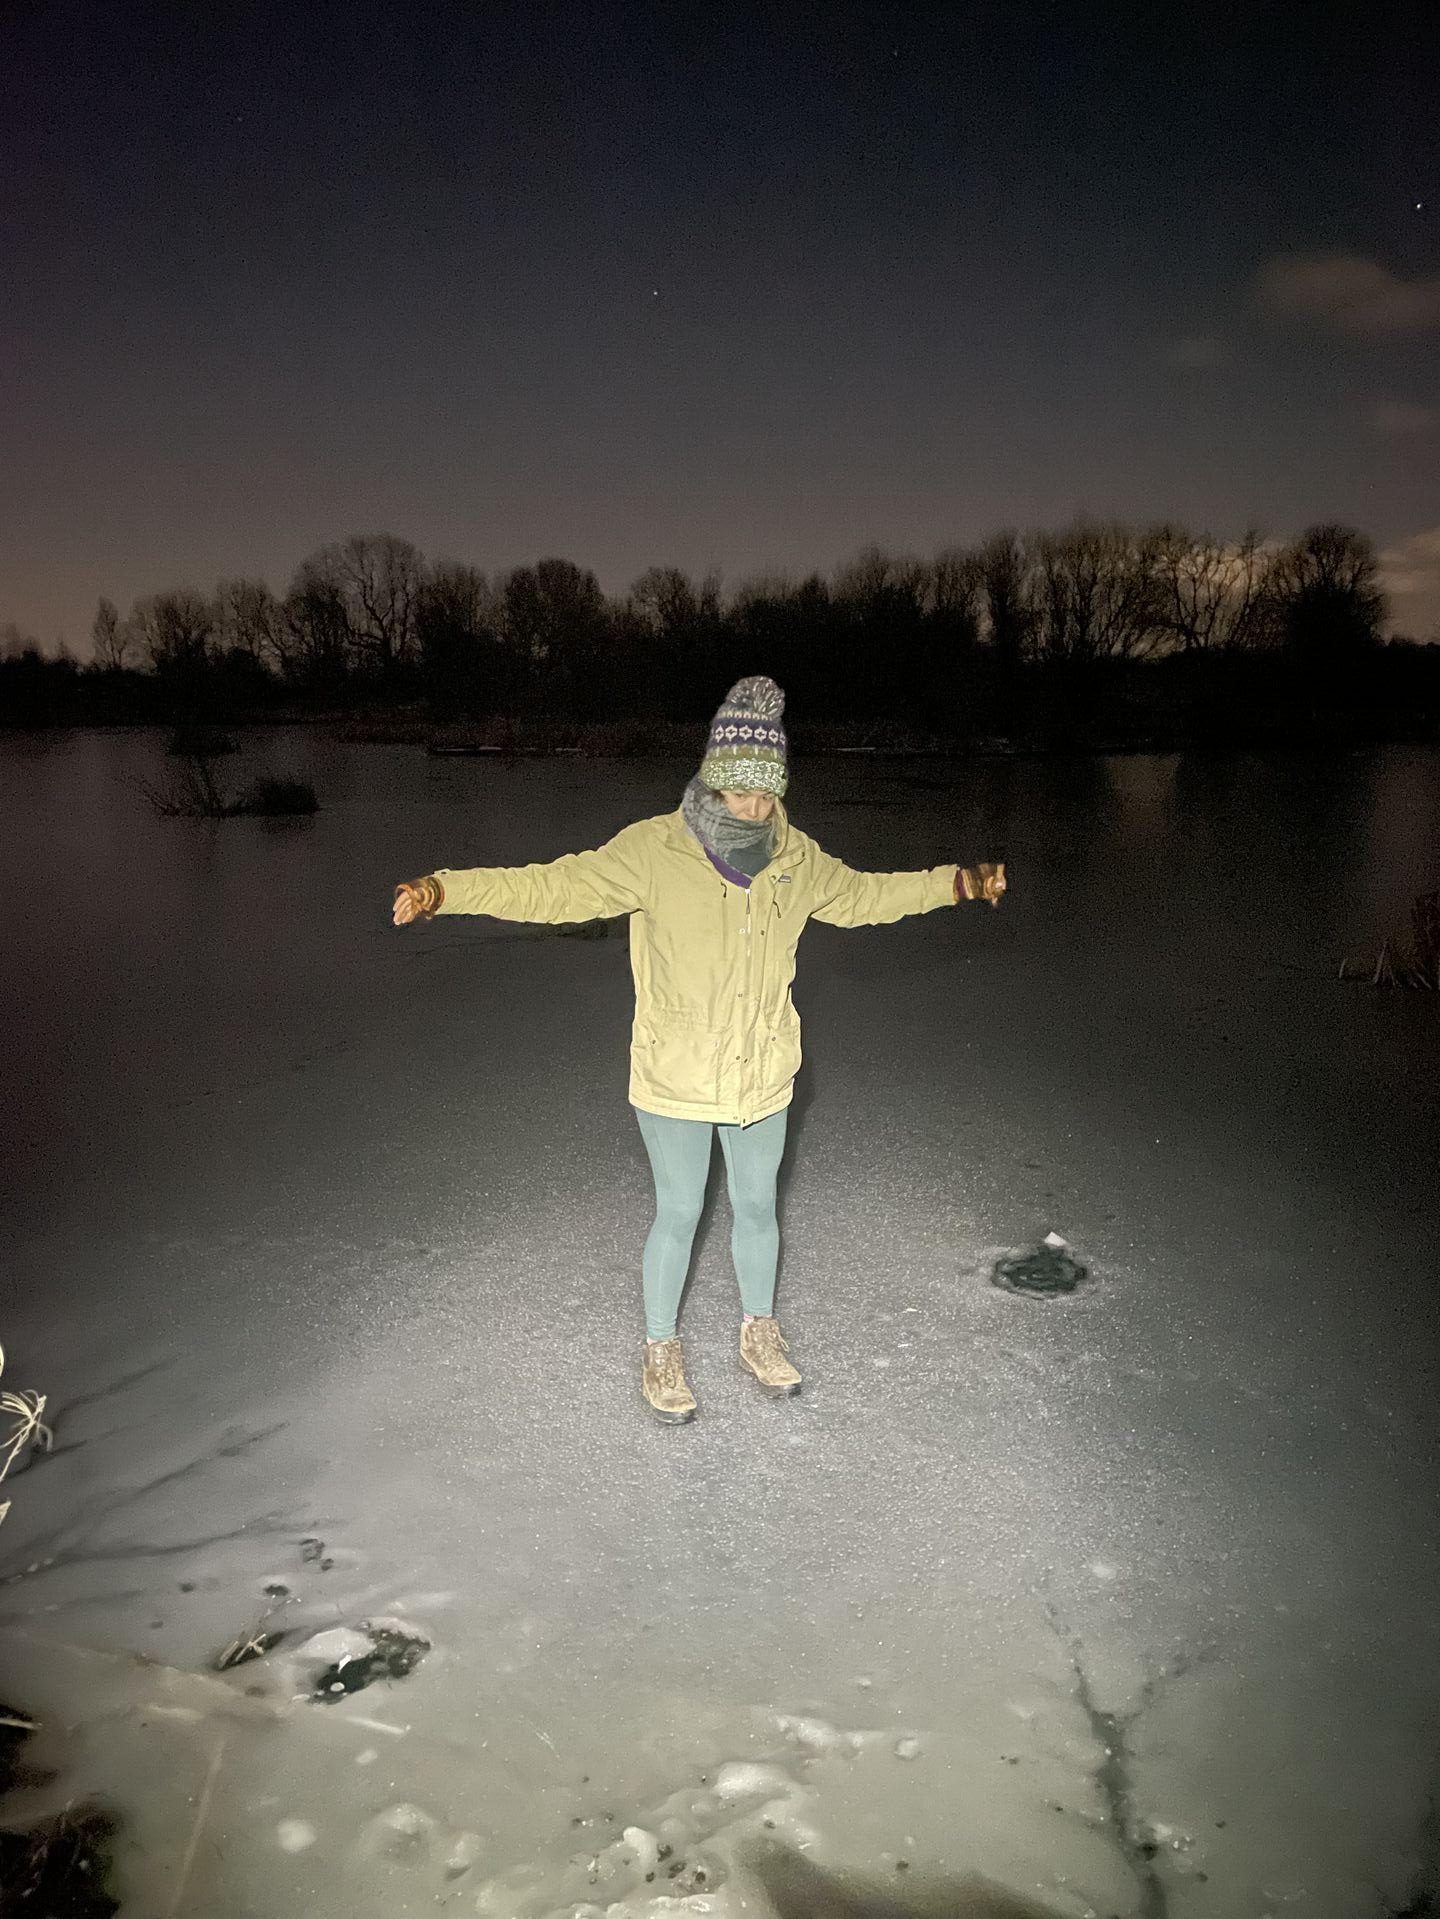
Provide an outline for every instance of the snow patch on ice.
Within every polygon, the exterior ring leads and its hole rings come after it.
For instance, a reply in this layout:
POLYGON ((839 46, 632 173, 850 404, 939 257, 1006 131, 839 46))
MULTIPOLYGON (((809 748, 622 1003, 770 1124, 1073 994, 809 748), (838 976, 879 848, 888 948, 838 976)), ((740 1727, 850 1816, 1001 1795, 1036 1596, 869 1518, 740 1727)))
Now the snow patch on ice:
POLYGON ((779 1766, 750 1762, 731 1762, 721 1767, 715 1778, 715 1793, 723 1802, 730 1803, 749 1797, 784 1799, 797 1790, 796 1783, 779 1766))

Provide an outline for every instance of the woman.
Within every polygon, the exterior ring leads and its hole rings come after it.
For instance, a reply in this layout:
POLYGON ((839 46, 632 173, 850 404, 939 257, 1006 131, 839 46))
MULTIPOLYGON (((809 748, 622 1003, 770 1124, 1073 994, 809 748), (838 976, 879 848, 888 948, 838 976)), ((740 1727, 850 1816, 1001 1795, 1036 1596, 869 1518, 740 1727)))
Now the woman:
POLYGON ((733 1212, 732 1251, 741 1293, 740 1358, 764 1388, 784 1396, 802 1384, 773 1312, 779 1244, 775 1193, 794 1078, 801 1061, 800 1026, 790 994, 798 939, 810 917, 846 927, 889 922, 964 900, 997 901, 1006 888, 1003 863, 899 873, 856 873, 791 825, 781 802, 788 783, 782 693, 772 680, 753 676, 735 685, 712 723, 706 754, 677 811, 632 824, 601 848, 519 868, 441 870, 396 888, 394 924, 441 914, 476 913, 517 921, 577 922, 627 913, 636 1000, 629 1089, 654 1176, 657 1214, 642 1256, 646 1331, 641 1390, 654 1413, 668 1423, 689 1421, 697 1409, 685 1373, 676 1322, 704 1197, 714 1133, 719 1131, 733 1212))

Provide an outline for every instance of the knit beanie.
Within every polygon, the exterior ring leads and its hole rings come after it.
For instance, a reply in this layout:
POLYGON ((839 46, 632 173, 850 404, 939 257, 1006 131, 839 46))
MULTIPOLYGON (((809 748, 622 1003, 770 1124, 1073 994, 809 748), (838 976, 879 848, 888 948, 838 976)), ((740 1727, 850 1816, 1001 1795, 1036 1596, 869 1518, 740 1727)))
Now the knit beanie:
POLYGON ((765 791, 783 797, 788 783, 786 735, 781 721, 785 694, 773 680, 763 676, 746 677, 734 685, 712 721, 706 750, 699 772, 700 781, 713 790, 765 791))

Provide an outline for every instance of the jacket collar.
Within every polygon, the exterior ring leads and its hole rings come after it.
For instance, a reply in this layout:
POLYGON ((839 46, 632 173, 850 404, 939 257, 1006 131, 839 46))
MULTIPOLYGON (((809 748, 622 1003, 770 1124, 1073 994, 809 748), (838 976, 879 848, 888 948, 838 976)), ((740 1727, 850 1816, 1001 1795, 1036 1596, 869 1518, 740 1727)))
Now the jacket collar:
MULTIPOLYGON (((801 856, 802 848, 798 834, 790 825, 788 813, 782 800, 777 799, 773 815, 777 823, 776 845, 765 871, 796 864, 801 856)), ((684 819, 683 810, 678 808, 666 818, 671 839, 695 858, 710 866, 709 858, 684 819)))

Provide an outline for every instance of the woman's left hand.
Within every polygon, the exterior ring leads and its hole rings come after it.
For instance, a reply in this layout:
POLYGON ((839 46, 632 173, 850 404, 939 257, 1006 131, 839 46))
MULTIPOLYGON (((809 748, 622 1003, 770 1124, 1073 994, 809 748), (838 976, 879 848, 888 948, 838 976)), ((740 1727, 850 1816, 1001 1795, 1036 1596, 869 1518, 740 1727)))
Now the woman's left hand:
POLYGON ((975 866, 959 868, 957 872, 957 897, 967 900, 984 899, 995 907, 1007 889, 1004 862, 982 862, 975 866))

